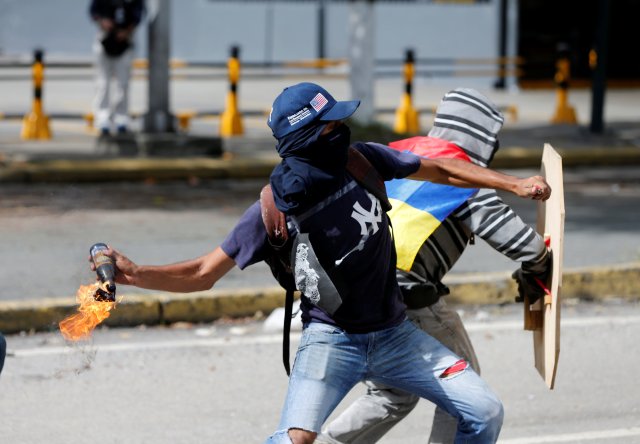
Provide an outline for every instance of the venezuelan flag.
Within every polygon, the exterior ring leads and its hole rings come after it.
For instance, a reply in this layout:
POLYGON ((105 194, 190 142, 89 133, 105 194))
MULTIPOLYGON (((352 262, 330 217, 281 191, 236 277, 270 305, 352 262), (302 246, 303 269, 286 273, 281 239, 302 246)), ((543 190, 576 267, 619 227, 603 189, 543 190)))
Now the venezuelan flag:
MULTIPOLYGON (((397 254, 397 268, 407 271, 411 268, 420 248, 427 239, 449 215, 471 196, 476 193, 477 189, 461 188, 457 187, 407 179, 396 179, 386 183, 387 193, 393 208, 388 213, 392 221, 395 242, 397 254)), ((468 157, 461 148, 450 142, 432 137, 419 136, 390 143, 390 147, 399 151, 407 151, 428 158, 456 158, 469 161, 468 157)))

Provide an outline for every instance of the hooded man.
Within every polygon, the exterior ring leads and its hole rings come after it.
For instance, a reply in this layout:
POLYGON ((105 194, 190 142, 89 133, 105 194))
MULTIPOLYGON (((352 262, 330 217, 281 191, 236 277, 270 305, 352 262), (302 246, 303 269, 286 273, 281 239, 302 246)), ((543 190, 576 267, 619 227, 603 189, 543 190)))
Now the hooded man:
MULTIPOLYGON (((409 318, 418 326, 467 361, 476 372, 480 373, 478 361, 467 333, 457 312, 448 307, 443 297, 450 293, 441 280, 458 260, 466 247, 477 235, 486 241, 491 247, 515 261, 521 262, 521 268, 514 274, 520 285, 520 291, 525 291, 533 301, 542 295, 543 291, 534 281, 535 276, 545 282, 551 264, 550 257, 542 237, 528 225, 491 189, 481 189, 461 205, 420 246, 416 256, 408 270, 397 269, 397 276, 409 318)), ((487 168, 499 147, 498 134, 505 120, 495 104, 475 90, 459 88, 446 94, 437 108, 433 127, 427 137, 416 137, 390 144, 396 149, 412 151, 452 149, 462 151, 473 163, 487 168)), ((330 443, 369 444, 377 441, 415 407, 419 398, 413 394, 367 381, 367 393, 359 398, 338 417, 328 425, 320 441, 330 443)), ((431 430, 429 443, 452 443, 456 432, 456 420, 437 406, 431 430)), ((391 216, 395 233, 402 233, 405 228, 403 219, 391 216)))

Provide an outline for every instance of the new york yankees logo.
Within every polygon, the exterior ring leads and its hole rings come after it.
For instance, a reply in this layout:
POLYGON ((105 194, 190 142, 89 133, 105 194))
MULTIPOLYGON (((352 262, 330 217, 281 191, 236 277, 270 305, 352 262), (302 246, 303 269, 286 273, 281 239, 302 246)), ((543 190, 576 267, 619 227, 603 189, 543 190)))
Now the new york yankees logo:
POLYGON ((351 215, 360 225, 361 229, 361 235, 373 234, 377 232, 379 228, 379 224, 382 220, 382 211, 380 201, 367 191, 368 196, 371 201, 371 208, 367 211, 361 206, 359 202, 356 202, 353 207, 353 211, 351 215))

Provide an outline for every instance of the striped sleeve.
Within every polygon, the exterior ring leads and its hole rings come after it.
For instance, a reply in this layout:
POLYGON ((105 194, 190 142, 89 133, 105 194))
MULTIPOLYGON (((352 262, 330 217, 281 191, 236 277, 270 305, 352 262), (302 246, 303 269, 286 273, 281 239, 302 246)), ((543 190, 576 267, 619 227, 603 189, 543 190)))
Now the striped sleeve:
POLYGON ((534 273, 542 273, 546 271, 549 255, 543 239, 532 227, 525 223, 498 195, 494 190, 481 189, 475 196, 467 200, 454 214, 456 218, 472 232, 483 239, 494 249, 515 261, 522 262, 523 270, 534 273))

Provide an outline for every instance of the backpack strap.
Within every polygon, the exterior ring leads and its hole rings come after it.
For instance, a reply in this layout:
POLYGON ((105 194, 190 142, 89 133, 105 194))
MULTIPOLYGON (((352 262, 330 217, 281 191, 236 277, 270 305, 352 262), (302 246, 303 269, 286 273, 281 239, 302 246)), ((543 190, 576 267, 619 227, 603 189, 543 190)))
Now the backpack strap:
POLYGON ((291 321, 293 317, 293 310, 294 290, 286 288, 284 321, 283 328, 283 342, 282 355, 283 363, 287 376, 290 376, 290 363, 289 359, 290 347, 290 333, 291 321))
POLYGON ((360 184, 376 197, 381 203, 382 209, 387 213, 392 207, 388 199, 384 182, 382 178, 378 172, 365 156, 352 145, 348 148, 347 170, 356 180, 360 184))
POLYGON ((289 360, 290 340, 290 330, 293 308, 295 285, 291 273, 291 267, 289 259, 289 251, 291 247, 289 240, 289 236, 284 213, 276 208, 273 193, 270 185, 266 185, 261 191, 260 196, 260 202, 262 219, 266 229, 268 241, 275 252, 274 257, 269 260, 269 265, 274 276, 285 289, 286 293, 284 310, 283 341, 282 357, 285 370, 288 376, 290 375, 290 364, 289 360))

